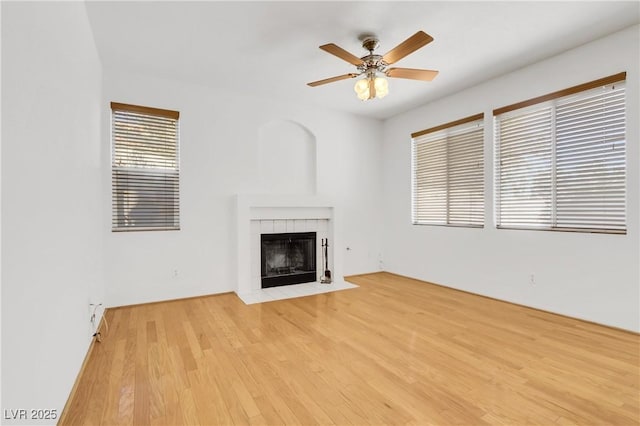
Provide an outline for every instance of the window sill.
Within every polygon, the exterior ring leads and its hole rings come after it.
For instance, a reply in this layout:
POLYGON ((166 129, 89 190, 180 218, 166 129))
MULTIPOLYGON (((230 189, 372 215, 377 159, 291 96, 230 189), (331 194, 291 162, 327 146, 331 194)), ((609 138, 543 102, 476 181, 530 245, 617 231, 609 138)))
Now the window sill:
POLYGON ((465 228, 473 228, 477 229, 480 228, 480 229, 484 228, 484 225, 458 224, 446 224, 428 223, 412 222, 412 225, 421 226, 435 226, 444 227, 465 228))
POLYGON ((112 228, 112 232, 127 232, 150 231, 179 231, 181 227, 177 226, 178 227, 126 227, 112 228))
POLYGON ((626 229, 624 230, 599 229, 583 228, 542 228, 528 227, 506 226, 497 226, 497 229, 506 230, 515 230, 538 231, 567 232, 578 233, 590 233, 605 234, 626 235, 627 233, 626 229))

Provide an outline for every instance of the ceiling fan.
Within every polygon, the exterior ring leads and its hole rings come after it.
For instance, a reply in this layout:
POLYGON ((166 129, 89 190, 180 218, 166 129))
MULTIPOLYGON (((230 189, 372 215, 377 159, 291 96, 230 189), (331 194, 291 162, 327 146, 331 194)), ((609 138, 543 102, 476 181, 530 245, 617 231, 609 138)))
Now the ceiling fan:
POLYGON ((359 58, 338 46, 332 43, 320 46, 321 49, 342 59, 356 66, 358 71, 308 83, 308 86, 314 87, 346 79, 353 78, 364 75, 364 78, 356 82, 354 89, 361 100, 385 97, 388 92, 388 82, 377 74, 382 74, 388 77, 427 81, 432 81, 439 71, 420 69, 388 67, 391 65, 429 43, 434 39, 423 31, 419 31, 388 52, 384 55, 374 54, 374 50, 380 45, 377 37, 371 35, 363 36, 362 43, 363 48, 369 51, 369 54, 359 58))

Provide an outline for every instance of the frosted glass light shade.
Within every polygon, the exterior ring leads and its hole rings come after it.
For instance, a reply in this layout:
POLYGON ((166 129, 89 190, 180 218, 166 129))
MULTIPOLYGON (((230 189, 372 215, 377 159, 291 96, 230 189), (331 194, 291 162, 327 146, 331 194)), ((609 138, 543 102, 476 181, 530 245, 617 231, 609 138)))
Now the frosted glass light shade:
POLYGON ((360 80, 359 80, 355 83, 354 90, 357 94, 358 98, 363 101, 368 99, 370 95, 369 87, 369 83, 368 79, 364 78, 360 80))
POLYGON ((377 98, 381 98, 385 97, 388 93, 388 81, 384 78, 380 77, 376 77, 374 81, 374 85, 377 98))

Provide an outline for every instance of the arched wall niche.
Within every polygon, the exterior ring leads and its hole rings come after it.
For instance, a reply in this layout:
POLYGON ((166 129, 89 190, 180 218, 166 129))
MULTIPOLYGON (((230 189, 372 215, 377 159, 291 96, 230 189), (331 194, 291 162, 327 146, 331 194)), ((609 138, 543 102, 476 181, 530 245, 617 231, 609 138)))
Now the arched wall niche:
POLYGON ((316 194, 316 138, 306 127, 294 121, 281 119, 271 121, 264 124, 259 128, 258 155, 259 169, 259 192, 266 194, 316 194))

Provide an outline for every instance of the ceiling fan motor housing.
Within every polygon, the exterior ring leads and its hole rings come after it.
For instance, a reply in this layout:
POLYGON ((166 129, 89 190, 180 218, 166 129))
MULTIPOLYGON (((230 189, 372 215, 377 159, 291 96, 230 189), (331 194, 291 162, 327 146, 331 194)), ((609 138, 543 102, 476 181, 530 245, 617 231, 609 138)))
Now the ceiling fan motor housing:
POLYGON ((372 53, 379 45, 379 41, 376 37, 370 36, 361 41, 363 48, 369 51, 369 55, 363 56, 362 59, 363 63, 357 67, 359 72, 371 74, 377 71, 385 74, 388 64, 383 59, 382 55, 374 54, 372 53))

